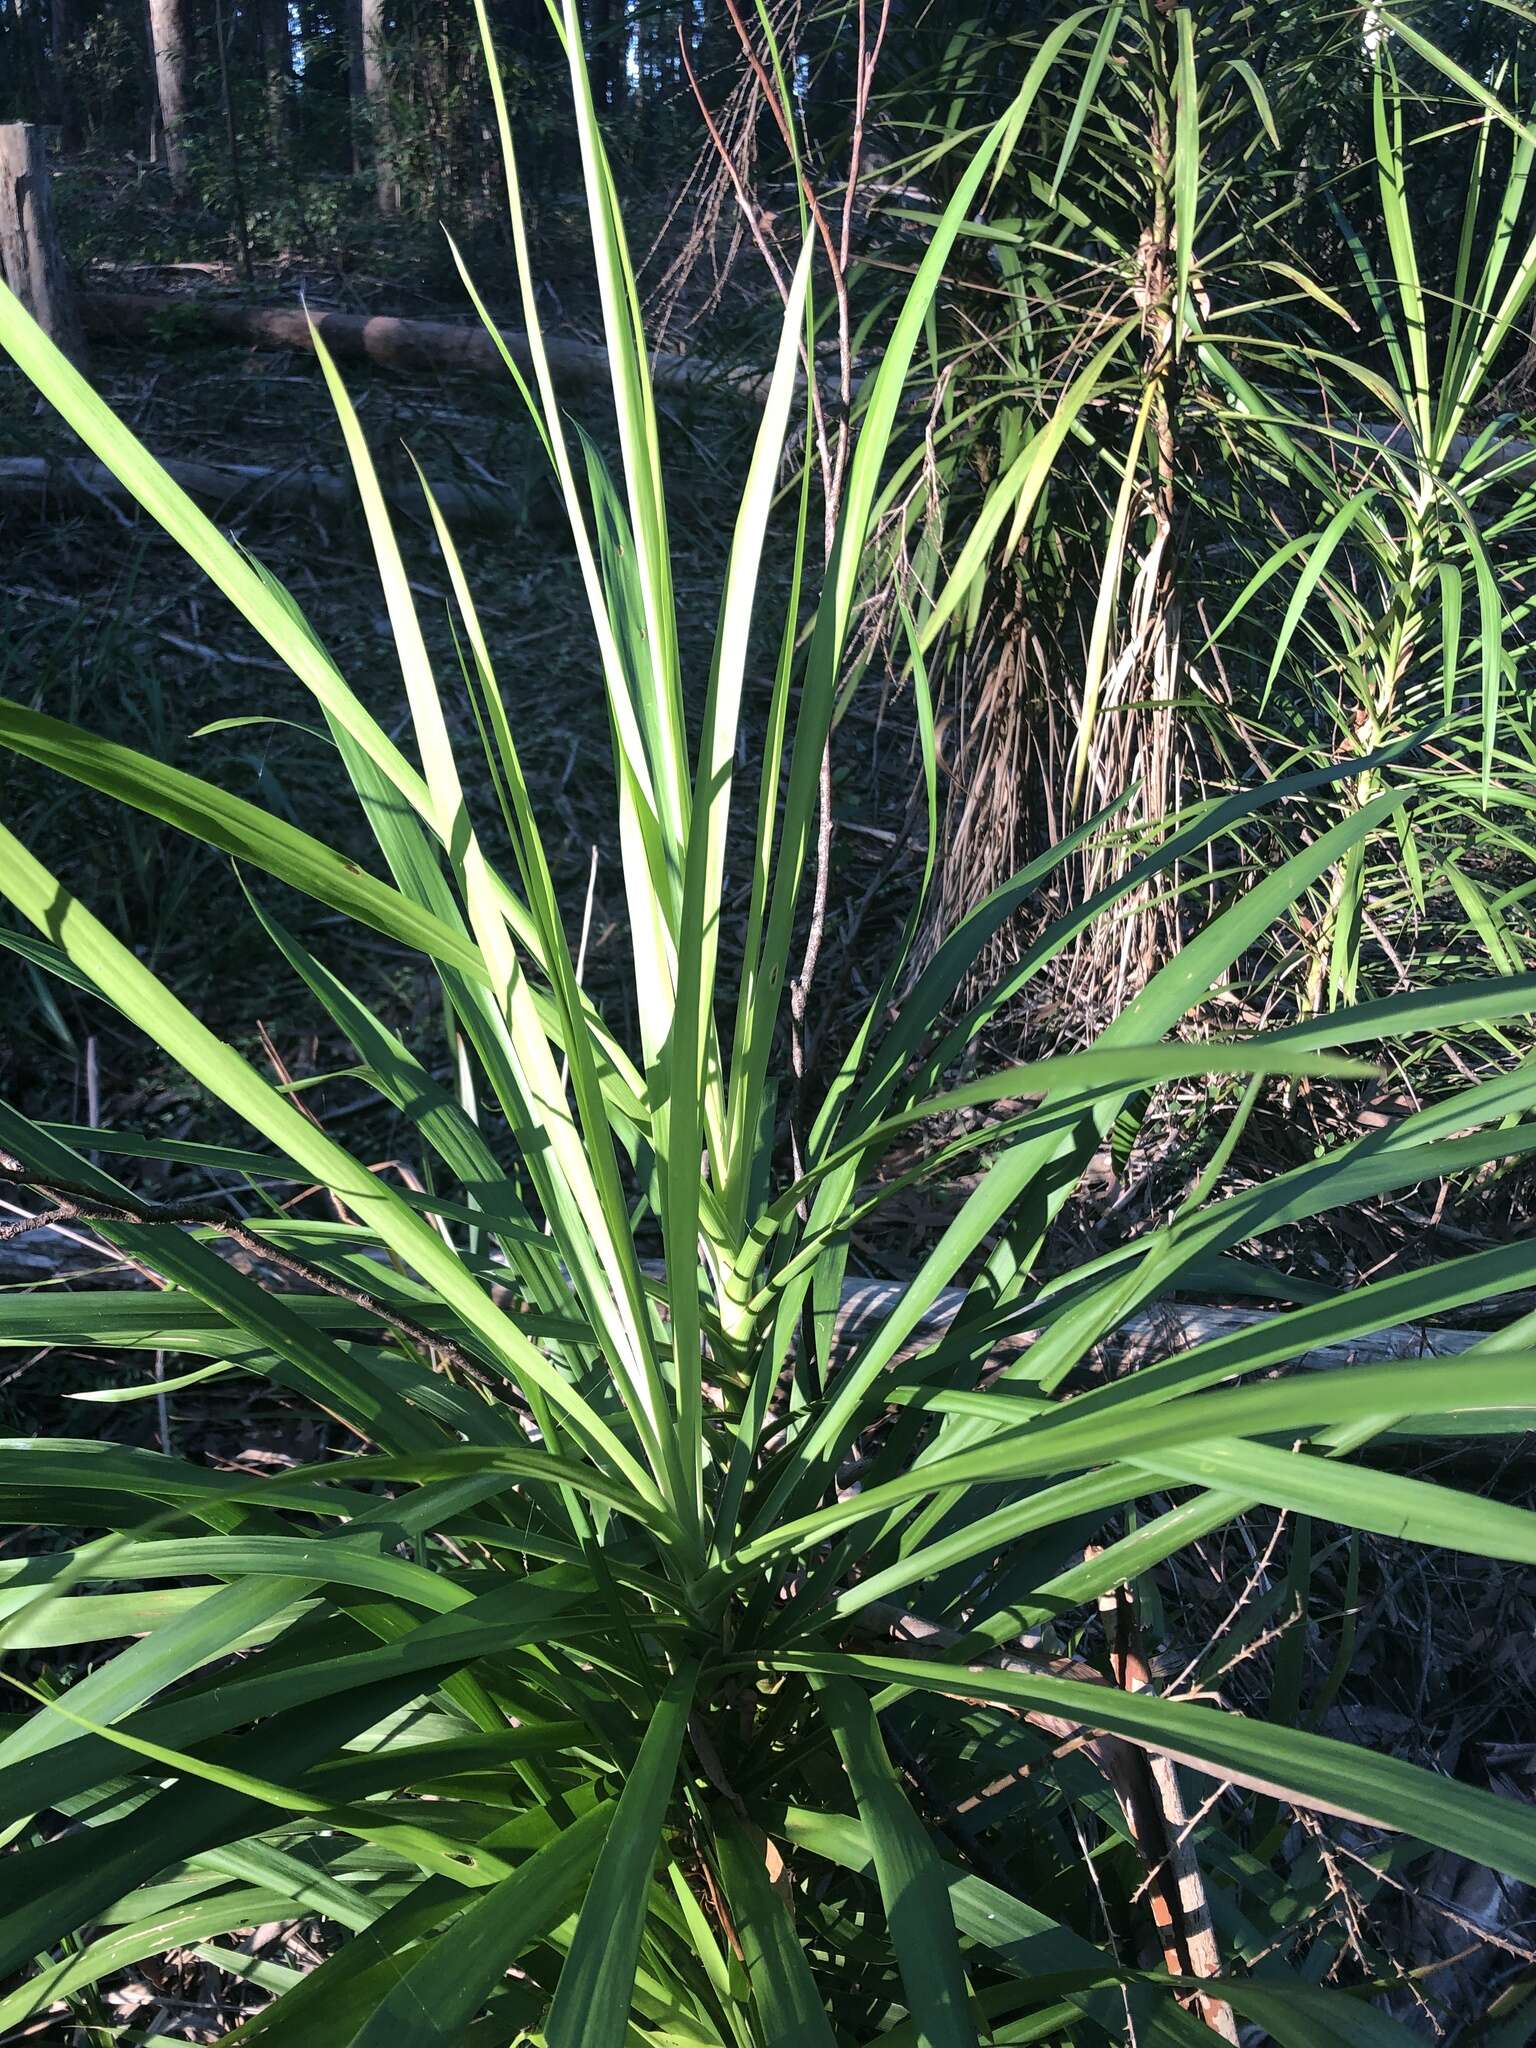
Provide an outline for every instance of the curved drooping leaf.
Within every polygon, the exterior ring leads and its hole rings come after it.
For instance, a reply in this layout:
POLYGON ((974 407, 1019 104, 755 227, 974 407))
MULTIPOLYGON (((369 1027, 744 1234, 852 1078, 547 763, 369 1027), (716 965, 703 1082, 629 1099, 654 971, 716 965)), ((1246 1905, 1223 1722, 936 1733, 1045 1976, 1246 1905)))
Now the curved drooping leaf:
POLYGON ((946 1671, 943 1666, 890 1656, 794 1651, 769 1658, 770 1666, 883 1681, 889 1698, 911 1690, 946 1692, 1065 1716, 1147 1747, 1224 1781, 1255 1787, 1310 1808, 1407 1833, 1528 1881, 1536 1866, 1536 1827, 1517 1803, 1348 1743, 1250 1720, 1217 1709, 1070 1679, 971 1666, 946 1671))

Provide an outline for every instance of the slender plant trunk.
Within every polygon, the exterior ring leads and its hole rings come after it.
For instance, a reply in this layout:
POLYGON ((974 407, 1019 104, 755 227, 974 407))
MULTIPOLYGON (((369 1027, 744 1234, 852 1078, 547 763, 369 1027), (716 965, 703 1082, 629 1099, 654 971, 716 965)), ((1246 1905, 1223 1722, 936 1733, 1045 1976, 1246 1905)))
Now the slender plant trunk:
POLYGON ((71 0, 51 0, 49 20, 49 46, 54 110, 61 132, 61 145, 67 151, 77 148, 80 142, 80 120, 78 102, 68 74, 67 55, 75 30, 71 0))
POLYGON ((228 38, 222 0, 215 0, 215 25, 218 51, 222 109, 225 125, 228 160, 242 270, 247 284, 252 283, 254 278, 238 128, 231 89, 228 38))
POLYGON ((367 167, 366 131, 367 119, 366 68, 364 58, 362 0, 346 0, 346 19, 348 46, 348 86, 350 107, 352 157, 352 169, 355 176, 361 176, 367 167))
POLYGON ((399 211, 400 197, 397 170, 394 159, 386 47, 386 0, 359 0, 358 22, 364 104, 371 137, 378 209, 383 214, 393 214, 399 211))
MULTIPOLYGON (((1096 773, 1083 784, 1099 796, 1139 784, 1139 817, 1152 824, 1177 806, 1182 738, 1175 709, 1181 690, 1181 616, 1178 550, 1180 491, 1178 432, 1182 381, 1173 196, 1175 26, 1161 0, 1141 0, 1146 72, 1147 217, 1136 252, 1135 296, 1142 312, 1142 376, 1147 428, 1140 493, 1146 514, 1136 570, 1127 592, 1121 652, 1115 663, 1115 715, 1102 721, 1095 740, 1096 773)), ((1117 1003, 1135 993, 1178 946, 1178 891, 1162 887, 1138 892, 1119 931, 1109 936, 1115 957, 1103 954, 1106 934, 1091 937, 1092 969, 1112 986, 1117 1003)), ((1095 851, 1088 860, 1087 887, 1096 888, 1129 856, 1095 851)))
POLYGON ((147 0, 162 148, 173 191, 178 198, 185 196, 190 182, 186 146, 187 95, 186 82, 185 14, 183 0, 147 0))
POLYGON ((293 77, 293 47, 288 0, 260 0, 258 19, 263 77, 271 145, 275 156, 281 159, 287 156, 291 141, 291 85, 293 77))
POLYGON ((588 15, 590 28, 591 72, 595 97, 600 108, 615 110, 622 105, 627 84, 624 49, 622 43, 624 21, 622 7, 615 9, 614 0, 590 0, 588 15))
MULTIPOLYGON (((1181 607, 1177 573, 1178 441, 1181 365, 1176 343, 1182 309, 1174 303, 1176 288, 1172 240, 1173 26, 1161 11, 1153 16, 1154 120, 1150 142, 1154 199, 1148 284, 1155 295, 1148 308, 1146 375, 1151 387, 1151 422, 1154 456, 1150 495, 1154 534, 1144 593, 1144 686, 1151 706, 1145 714, 1142 770, 1148 815, 1165 816, 1176 801, 1178 772, 1174 706, 1179 698, 1181 658, 1181 607)), ((1142 976, 1149 976, 1178 943, 1178 932, 1167 927, 1178 911, 1165 905, 1143 932, 1142 976)))

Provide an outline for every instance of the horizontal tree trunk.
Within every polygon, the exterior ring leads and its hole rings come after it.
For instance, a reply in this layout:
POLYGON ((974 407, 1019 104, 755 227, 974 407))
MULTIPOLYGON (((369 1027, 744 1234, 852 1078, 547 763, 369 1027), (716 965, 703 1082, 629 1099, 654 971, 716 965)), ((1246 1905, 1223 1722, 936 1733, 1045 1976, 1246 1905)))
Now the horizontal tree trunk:
MULTIPOLYGON (((1151 1363, 1203 1342, 1276 1321, 1275 1311, 1187 1304, 1163 1304, 1132 1316, 1094 1347, 1091 1356, 1095 1363, 1112 1361, 1121 1369, 1151 1363)), ((1355 1364, 1456 1355, 1483 1341, 1489 1332, 1442 1328, 1425 1324, 1399 1324, 1339 1344, 1322 1346, 1299 1357, 1295 1362, 1307 1368, 1326 1369, 1355 1364)), ((845 1281, 836 1328, 837 1348, 844 1353, 854 1349, 878 1328, 905 1290, 905 1283, 867 1280, 845 1281)), ((945 1289, 913 1331, 907 1350, 931 1343, 953 1322, 965 1298, 962 1289, 945 1289)), ((1013 1332, 995 1347, 999 1354, 1027 1349, 1037 1333, 1028 1329, 1013 1332)))
MULTIPOLYGON (((226 514, 236 509, 248 514, 265 504, 289 516, 314 512, 361 513, 357 487, 350 473, 306 466, 283 469, 171 459, 161 462, 166 473, 192 497, 226 514)), ((66 498, 77 503, 93 501, 117 512, 135 503, 130 494, 106 466, 86 458, 0 457, 0 505, 15 503, 21 496, 66 498)), ((432 485, 439 507, 451 523, 470 524, 537 523, 554 502, 489 485, 450 482, 432 485)), ((398 509, 428 517, 418 484, 383 482, 385 496, 398 509)))
MULTIPOLYGON (((502 367, 500 352, 483 327, 466 323, 261 306, 208 296, 156 293, 87 292, 80 297, 80 314, 87 334, 107 340, 163 332, 183 317, 195 327, 253 347, 311 350, 311 320, 333 354, 403 371, 496 371, 502 367)), ((770 375, 758 367, 725 365, 710 358, 661 353, 651 358, 652 379, 657 391, 717 395, 755 405, 766 399, 770 375)), ((556 382, 607 382, 610 364, 604 345, 565 336, 545 336, 545 350, 556 382)), ((1497 440, 1478 466, 1478 475, 1509 485, 1523 485, 1536 477, 1536 443, 1497 440)), ((1336 423, 1403 455, 1411 452, 1403 427, 1358 420, 1336 423)), ((503 328, 501 337, 518 368, 527 374, 533 367, 526 335, 503 328)), ((1447 453, 1452 464, 1461 462, 1473 446, 1472 436, 1456 436, 1447 453)), ((184 264, 160 269, 199 267, 184 264)))
MULTIPOLYGON (((1525 486, 1536 477, 1536 444, 1523 440, 1494 437, 1472 473, 1485 481, 1496 481, 1507 486, 1525 486)), ((1360 421, 1357 425, 1360 432, 1410 463, 1414 459, 1412 438, 1403 426, 1360 421)), ((1481 437, 1463 434, 1452 437, 1446 452, 1446 466, 1458 466, 1464 462, 1481 437)))
MULTIPOLYGON (((155 332, 183 319, 196 328, 256 347, 311 349, 311 322, 333 354, 403 370, 502 371, 502 358, 491 336, 480 325, 261 306, 208 297, 116 292, 83 294, 80 310, 88 333, 107 339, 155 332)), ((703 358, 663 354, 652 357, 652 377, 657 390, 679 393, 717 394, 747 402, 762 402, 770 380, 758 369, 734 369, 703 358)), ((546 353, 556 382, 604 382, 609 374, 608 355, 603 345, 557 336, 545 338, 546 353)), ((532 368, 528 340, 522 333, 503 330, 502 338, 516 365, 526 373, 532 368)))
MULTIPOLYGON (((1090 1362, 1126 1368, 1152 1363, 1206 1341, 1277 1320, 1277 1311, 1167 1302, 1131 1316, 1091 1349, 1090 1362)), ((1328 1369, 1350 1365, 1460 1355, 1486 1339, 1490 1332, 1407 1322, 1297 1355, 1295 1363, 1305 1368, 1328 1369)), ((874 1333, 905 1291, 907 1282, 855 1278, 844 1281, 835 1335, 838 1350, 846 1357, 874 1333)), ((11 1278, 13 1272, 43 1272, 54 1278, 67 1277, 74 1260, 54 1244, 51 1233, 46 1240, 0 1245, 0 1278, 11 1278)), ((945 1288, 916 1325, 901 1356, 938 1339, 955 1318, 966 1296, 960 1288, 945 1288)), ((996 1356, 1026 1350, 1039 1333, 1025 1328, 1014 1332, 994 1346, 996 1356)), ((641 1267, 651 1278, 665 1278, 665 1266, 658 1260, 645 1259, 641 1267)), ((0 462, 0 489, 8 466, 0 462)))

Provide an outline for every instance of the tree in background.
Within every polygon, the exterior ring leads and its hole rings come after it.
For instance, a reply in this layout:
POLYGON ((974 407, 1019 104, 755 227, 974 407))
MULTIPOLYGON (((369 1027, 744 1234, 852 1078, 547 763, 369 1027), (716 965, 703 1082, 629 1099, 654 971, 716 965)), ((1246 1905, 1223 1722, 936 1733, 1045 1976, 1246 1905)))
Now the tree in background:
POLYGON ((377 201, 380 212, 388 215, 399 211, 400 193, 391 141, 390 82, 387 48, 387 12, 384 0, 360 0, 358 21, 364 108, 371 138, 377 201))
POLYGON ((271 146, 276 159, 287 160, 291 139, 291 98, 294 82, 293 45, 288 0, 257 0, 261 60, 271 146))
POLYGON ((189 164, 186 139, 188 109, 186 31, 184 0, 149 0, 148 14, 162 150, 174 193, 183 198, 189 189, 189 164))
MULTIPOLYGON (((491 206, 497 189, 487 88, 482 71, 465 57, 471 28, 462 0, 222 0, 223 46, 241 151, 253 187, 276 168, 280 193, 292 201, 305 178, 353 175, 365 184, 370 211, 428 218, 491 206)), ((55 124, 67 153, 85 145, 122 159, 143 154, 147 111, 154 155, 164 164, 178 199, 191 192, 215 213, 228 180, 215 0, 12 0, 0 15, 0 117, 55 124)), ((736 42, 721 0, 660 0, 636 7, 626 0, 584 0, 581 9, 596 104, 615 130, 621 160, 626 132, 667 139, 666 162, 681 161, 703 138, 683 80, 678 31, 707 70, 731 59, 736 42)), ((513 88, 527 113, 531 97, 547 101, 557 75, 558 45, 543 0, 497 0, 491 11, 513 88)), ((537 170, 550 177, 574 175, 574 155, 554 128, 537 170)), ((648 150, 646 177, 655 181, 658 159, 648 150)))

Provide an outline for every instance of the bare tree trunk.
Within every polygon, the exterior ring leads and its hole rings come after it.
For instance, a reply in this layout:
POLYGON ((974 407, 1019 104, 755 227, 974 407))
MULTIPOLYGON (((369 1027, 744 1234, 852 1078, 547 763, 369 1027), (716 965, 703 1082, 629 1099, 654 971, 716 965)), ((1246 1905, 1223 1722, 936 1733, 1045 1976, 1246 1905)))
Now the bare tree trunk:
POLYGON ((293 49, 288 0, 260 0, 258 19, 263 76, 271 142, 274 154, 281 159, 286 156, 291 138, 291 109, 290 90, 293 77, 293 49))
POLYGON ((371 132, 378 208, 381 213, 392 214, 399 211, 400 197, 397 168, 394 160, 385 41, 386 27, 386 0, 360 0, 359 27, 364 102, 371 132))
POLYGON ((346 19, 348 46, 348 85, 351 117, 352 169, 355 176, 360 176, 366 168, 365 130, 367 119, 367 101, 362 0, 346 0, 346 19))
POLYGON ((243 273, 247 284, 254 283, 254 278, 238 130, 232 95, 229 68, 229 38, 226 27, 222 0, 215 0, 215 21, 221 92, 232 193, 243 273))
POLYGON ((188 191, 189 171, 186 150, 186 116, 187 110, 184 0, 148 0, 154 73, 164 155, 174 194, 180 198, 188 191))
POLYGON ((588 14, 589 24, 590 71, 595 99, 599 108, 617 110, 622 104, 627 83, 625 53, 620 40, 624 22, 622 9, 616 22, 613 0, 589 0, 588 14))
POLYGON ((0 123, 0 276, 51 339, 78 362, 84 359, 84 344, 77 308, 52 216, 50 176, 46 161, 43 130, 29 123, 0 123))
POLYGON ((71 0, 51 0, 49 23, 49 45, 55 113, 61 129, 61 144, 66 151, 78 148, 80 139, 80 120, 76 96, 67 71, 67 51, 75 33, 71 0))

